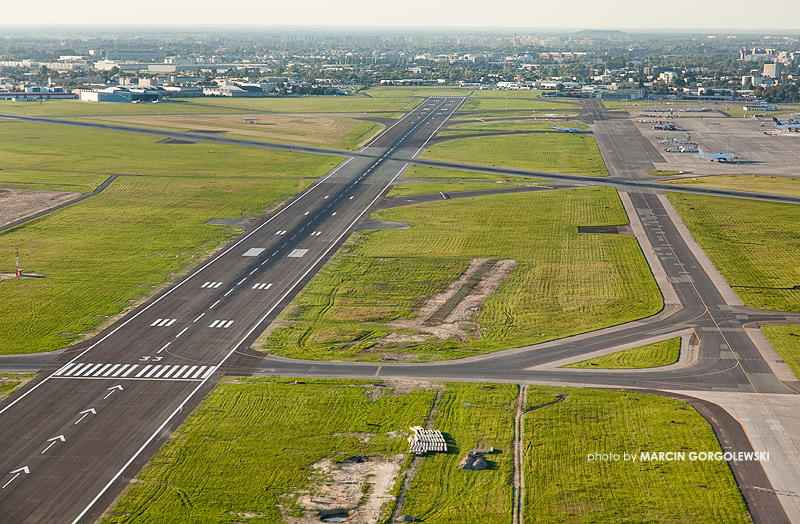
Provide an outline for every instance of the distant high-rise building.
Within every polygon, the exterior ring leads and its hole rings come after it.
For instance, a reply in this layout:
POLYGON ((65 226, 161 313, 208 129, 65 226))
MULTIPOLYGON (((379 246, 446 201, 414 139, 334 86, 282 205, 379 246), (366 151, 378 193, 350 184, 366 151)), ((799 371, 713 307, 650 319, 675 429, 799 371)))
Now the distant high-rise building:
POLYGON ((763 76, 770 78, 776 78, 774 79, 780 78, 782 71, 782 64, 778 63, 768 63, 764 64, 763 71, 763 76))

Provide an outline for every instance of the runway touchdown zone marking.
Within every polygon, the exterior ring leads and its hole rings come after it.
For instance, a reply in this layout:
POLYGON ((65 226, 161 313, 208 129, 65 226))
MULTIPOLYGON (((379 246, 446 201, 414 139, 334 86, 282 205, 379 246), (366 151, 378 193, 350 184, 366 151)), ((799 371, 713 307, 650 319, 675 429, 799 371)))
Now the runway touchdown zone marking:
POLYGON ((206 282, 200 286, 202 287, 200 288, 207 288, 211 289, 212 288, 216 288, 220 287, 223 283, 224 282, 206 282))

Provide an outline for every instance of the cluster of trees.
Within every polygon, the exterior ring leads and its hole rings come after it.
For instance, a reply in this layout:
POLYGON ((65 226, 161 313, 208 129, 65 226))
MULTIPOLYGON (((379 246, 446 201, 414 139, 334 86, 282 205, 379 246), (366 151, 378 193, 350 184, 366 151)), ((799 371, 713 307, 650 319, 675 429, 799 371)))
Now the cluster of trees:
POLYGON ((754 95, 761 98, 767 102, 774 103, 785 102, 800 103, 800 92, 796 83, 787 83, 778 85, 762 87, 760 86, 755 88, 754 95))

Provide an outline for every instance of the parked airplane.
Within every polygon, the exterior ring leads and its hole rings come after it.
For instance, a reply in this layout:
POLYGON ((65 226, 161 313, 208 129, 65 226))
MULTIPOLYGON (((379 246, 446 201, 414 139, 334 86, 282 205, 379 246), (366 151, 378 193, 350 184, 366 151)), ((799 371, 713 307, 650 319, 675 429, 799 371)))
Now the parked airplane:
POLYGON ((702 159, 708 159, 712 161, 716 160, 721 162, 725 162, 732 161, 737 157, 732 153, 710 154, 704 152, 701 147, 698 147, 698 157, 702 159))
POLYGON ((800 123, 796 123, 789 121, 782 122, 775 117, 773 117, 774 125, 775 127, 789 131, 800 131, 800 123))
POLYGON ((579 128, 567 128, 557 127, 554 123, 553 125, 553 129, 570 133, 580 132, 583 131, 579 128))

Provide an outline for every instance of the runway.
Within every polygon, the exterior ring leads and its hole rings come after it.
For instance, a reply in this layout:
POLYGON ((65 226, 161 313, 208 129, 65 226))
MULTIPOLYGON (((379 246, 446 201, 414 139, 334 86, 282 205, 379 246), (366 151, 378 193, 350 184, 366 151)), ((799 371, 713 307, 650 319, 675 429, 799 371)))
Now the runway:
POLYGON ((462 98, 432 98, 425 101, 364 148, 361 155, 350 158, 223 251, 93 339, 89 346, 58 359, 20 394, 6 400, 0 410, 0 522, 11 524, 58 522, 93 522, 198 401, 210 390, 224 372, 252 370, 259 359, 249 356, 246 349, 346 238, 356 223, 409 165, 395 158, 413 158, 462 102, 462 98))

